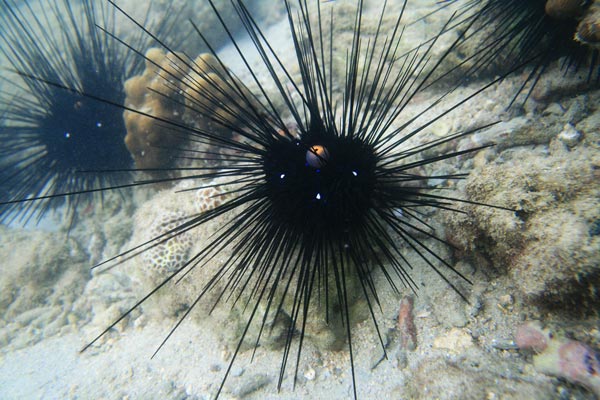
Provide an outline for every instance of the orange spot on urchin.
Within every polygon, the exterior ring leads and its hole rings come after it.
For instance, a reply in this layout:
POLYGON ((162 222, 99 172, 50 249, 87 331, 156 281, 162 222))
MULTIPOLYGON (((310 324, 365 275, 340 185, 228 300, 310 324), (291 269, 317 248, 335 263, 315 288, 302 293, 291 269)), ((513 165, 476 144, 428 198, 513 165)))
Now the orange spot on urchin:
POLYGON ((312 145, 306 154, 306 161, 308 165, 314 168, 320 168, 325 164, 329 157, 329 152, 324 146, 320 145, 312 145))

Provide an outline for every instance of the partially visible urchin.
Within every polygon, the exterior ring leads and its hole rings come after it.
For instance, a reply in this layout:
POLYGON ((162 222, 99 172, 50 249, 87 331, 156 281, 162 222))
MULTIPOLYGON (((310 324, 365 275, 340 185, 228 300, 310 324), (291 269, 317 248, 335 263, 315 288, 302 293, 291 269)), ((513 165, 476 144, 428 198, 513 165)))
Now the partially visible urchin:
POLYGON ((355 379, 353 355, 351 301, 357 296, 365 301, 383 347, 376 314, 379 307, 378 291, 372 276, 373 269, 381 273, 396 292, 403 286, 416 291, 417 285, 408 274, 414 265, 404 254, 407 247, 463 297, 457 283, 469 281, 432 249, 427 239, 444 243, 425 219, 425 210, 453 210, 460 200, 444 192, 449 188, 440 183, 464 178, 464 174, 425 174, 425 167, 478 150, 443 151, 445 145, 478 130, 465 131, 432 139, 419 138, 435 121, 472 98, 468 96, 445 108, 437 108, 448 93, 430 99, 429 106, 414 117, 403 117, 408 106, 430 81, 440 62, 430 62, 435 41, 407 53, 399 49, 403 31, 401 21, 406 1, 396 6, 397 17, 385 31, 379 28, 391 5, 382 5, 377 29, 366 32, 362 20, 366 6, 358 0, 352 20, 352 43, 349 49, 336 50, 333 29, 324 29, 335 22, 330 7, 302 0, 285 3, 297 64, 292 68, 284 64, 241 0, 232 2, 275 92, 267 92, 254 64, 230 34, 249 81, 244 82, 226 67, 223 61, 209 44, 218 65, 200 64, 161 43, 180 63, 193 72, 183 77, 162 68, 166 88, 151 88, 155 94, 168 93, 174 84, 187 87, 174 102, 185 105, 186 111, 203 117, 210 124, 195 125, 186 123, 185 116, 178 120, 152 116, 143 110, 127 109, 186 136, 190 147, 181 151, 199 164, 183 170, 183 179, 194 179, 202 189, 214 186, 224 190, 229 199, 209 210, 193 215, 162 234, 107 261, 121 260, 139 255, 222 216, 228 217, 200 250, 144 296, 135 305, 85 347, 93 345, 115 325, 171 281, 188 278, 192 269, 218 268, 191 302, 165 341, 203 298, 210 298, 213 307, 224 300, 242 307, 247 319, 217 395, 219 395, 250 329, 257 326, 256 347, 267 334, 267 324, 285 312, 289 316, 284 331, 284 346, 278 384, 279 388, 290 362, 297 372, 308 320, 318 312, 324 320, 340 322, 347 340, 353 383, 355 379), (340 51, 345 64, 344 76, 332 77, 334 53, 340 51), (211 125, 230 131, 231 135, 216 134, 211 125), (341 86, 334 90, 334 78, 341 86))
POLYGON ((502 73, 520 66, 529 66, 526 77, 520 92, 524 92, 527 99, 540 79, 553 63, 558 61, 565 75, 581 74, 584 82, 597 84, 600 80, 600 68, 598 46, 600 39, 597 32, 600 25, 600 2, 593 0, 586 1, 576 0, 446 0, 445 3, 453 3, 460 7, 458 12, 465 19, 462 28, 466 30, 464 43, 457 47, 457 54, 467 55, 465 63, 468 67, 466 74, 476 76, 483 72, 502 73))
MULTIPOLYGON (((90 0, 75 4, 66 0, 55 0, 38 4, 34 2, 17 3, 11 0, 5 0, 0 5, 0 20, 2 25, 0 49, 14 74, 5 80, 0 106, 4 109, 0 129, 0 168, 2 172, 0 179, 1 196, 0 221, 7 222, 15 220, 26 222, 32 217, 38 220, 49 210, 65 203, 64 193, 73 194, 121 184, 130 178, 129 174, 99 172, 109 170, 121 170, 131 168, 132 160, 123 141, 126 132, 121 110, 125 97, 123 81, 141 68, 142 62, 130 51, 98 29, 97 25, 113 31, 116 25, 115 14, 106 3, 90 0), (94 100, 82 93, 93 93, 105 101, 94 100), (35 198, 39 201, 29 202, 22 200, 35 198)), ((67 199, 68 212, 72 213, 76 204, 101 199, 101 194, 88 194, 67 199)), ((152 40, 144 35, 132 39, 138 46, 147 47, 152 40)), ((160 32, 165 32, 166 22, 155 25, 160 32)))

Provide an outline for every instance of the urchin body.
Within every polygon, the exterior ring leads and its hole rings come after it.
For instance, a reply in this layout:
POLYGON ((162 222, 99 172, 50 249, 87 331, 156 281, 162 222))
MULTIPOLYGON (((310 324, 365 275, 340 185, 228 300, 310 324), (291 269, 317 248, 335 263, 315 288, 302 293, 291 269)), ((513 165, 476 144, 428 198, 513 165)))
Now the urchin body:
POLYGON ((275 139, 264 157, 265 189, 273 208, 274 219, 294 230, 305 231, 310 235, 339 240, 352 232, 352 225, 364 223, 365 216, 373 206, 375 199, 376 175, 376 157, 374 148, 359 138, 347 137, 341 138, 321 127, 302 134, 299 139, 283 137, 275 139))

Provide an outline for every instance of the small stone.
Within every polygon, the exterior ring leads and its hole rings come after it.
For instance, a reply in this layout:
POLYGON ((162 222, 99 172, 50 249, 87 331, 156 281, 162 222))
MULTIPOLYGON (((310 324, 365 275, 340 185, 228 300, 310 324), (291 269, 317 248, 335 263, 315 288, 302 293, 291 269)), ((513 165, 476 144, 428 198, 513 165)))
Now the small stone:
POLYGON ((589 114, 589 105, 588 107, 589 99, 585 94, 574 99, 573 101, 564 115, 565 121, 570 123, 574 125, 581 121, 585 117, 589 114))
POLYGON ((408 365, 408 358, 405 350, 399 350, 396 354, 395 358, 396 360, 396 368, 403 369, 407 367, 408 365))
POLYGON ((530 321, 518 327, 515 333, 515 342, 520 349, 531 350, 538 353, 546 349, 548 345, 549 337, 548 333, 542 329, 538 321, 530 321))
POLYGON ((257 375, 252 375, 248 376, 240 382, 237 383, 234 387, 230 389, 230 393, 237 398, 241 398, 245 397, 263 387, 270 382, 270 378, 267 375, 259 374, 257 375))
POLYGON ((224 361, 229 361, 231 357, 232 354, 231 353, 228 349, 223 349, 221 352, 221 359, 224 361))
POLYGON ((581 139, 582 135, 570 122, 564 125, 563 129, 558 136, 559 140, 568 146, 571 147, 575 146, 581 139))
POLYGON ((398 331, 400 335, 400 341, 403 348, 412 351, 416 349, 417 345, 417 336, 413 313, 414 305, 414 301, 412 296, 405 296, 401 301, 397 324, 398 331))
POLYGON ((542 115, 559 115, 564 114, 565 110, 559 103, 551 103, 542 113, 542 115))
POLYGON ((133 321, 133 325, 135 329, 140 329, 147 325, 147 317, 143 314, 141 315, 133 321))
POLYGON ((498 301, 501 306, 506 307, 511 305, 514 303, 514 299, 513 298, 510 294, 506 294, 499 297, 498 301))
POLYGON ((316 375, 316 371, 313 368, 309 368, 305 371, 304 376, 308 381, 311 381, 315 379, 316 375))
POLYGON ((456 352, 460 352, 465 349, 472 346, 472 338, 465 330, 457 328, 451 328, 446 334, 438 336, 433 343, 433 347, 435 348, 448 350, 456 352))
POLYGON ((508 340, 501 340, 493 339, 491 343, 492 347, 499 350, 514 350, 519 349, 519 347, 514 341, 508 340))

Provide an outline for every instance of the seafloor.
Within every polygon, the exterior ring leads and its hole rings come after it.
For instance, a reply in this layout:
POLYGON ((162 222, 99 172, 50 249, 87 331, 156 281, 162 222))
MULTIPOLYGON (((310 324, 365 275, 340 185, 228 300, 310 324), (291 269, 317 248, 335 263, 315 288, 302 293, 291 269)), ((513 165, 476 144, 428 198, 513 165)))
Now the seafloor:
MULTIPOLYGON (((362 321, 352 327, 358 398, 365 399, 594 399, 594 393, 565 377, 553 376, 533 361, 534 353, 515 346, 516 329, 529 321, 539 321, 557 337, 569 338, 600 349, 599 289, 600 271, 600 92, 575 74, 564 77, 557 64, 551 66, 525 104, 506 108, 525 75, 510 76, 427 129, 420 137, 437 137, 499 120, 497 125, 448 145, 447 151, 494 143, 493 147, 436 165, 436 175, 467 171, 471 175, 455 187, 458 197, 520 210, 516 212, 477 206, 464 206, 462 214, 440 211, 428 214, 427 219, 455 248, 451 249, 424 236, 422 240, 474 283, 465 286, 468 302, 464 301, 405 245, 406 256, 416 267, 410 272, 419 289, 414 297, 414 310, 403 309, 398 323, 401 300, 412 293, 395 294, 381 274, 373 273, 384 313, 378 318, 388 354, 386 360, 363 303, 352 312, 362 321), (413 321, 416 340, 407 339, 406 317, 413 321)), ((151 356, 176 322, 182 306, 202 285, 202 272, 189 283, 172 284, 110 331, 99 343, 81 354, 80 349, 157 283, 148 257, 138 257, 105 271, 91 271, 89 267, 148 238, 153 221, 167 213, 194 212, 194 198, 165 188, 137 190, 127 202, 119 194, 108 195, 103 204, 81 211, 76 225, 67 236, 67 225, 57 217, 39 226, 0 226, 0 399, 89 399, 204 399, 213 397, 228 366, 246 315, 223 304, 208 316, 205 305, 184 322, 155 357, 151 356)), ((288 367, 280 392, 276 389, 282 352, 277 338, 258 348, 252 360, 252 347, 244 348, 222 392, 222 398, 269 399, 345 399, 353 396, 348 349, 330 336, 336 333, 318 325, 309 328, 294 388, 292 367, 288 367)), ((428 15, 436 3, 411 1, 406 21, 423 19, 407 28, 404 47, 409 49, 436 33, 451 11, 428 15)), ((293 65, 289 30, 282 6, 260 11, 269 37, 286 65, 293 65)), ((189 239, 190 246, 181 251, 193 254, 216 227, 209 224, 189 239)), ((485 81, 476 80, 450 94, 445 104, 452 104, 482 86, 485 81)), ((405 113, 415 113, 444 87, 420 94, 405 113)), ((373 26, 378 22, 376 1, 370 1, 364 22, 373 26)), ((236 68, 233 48, 225 46, 220 52, 236 68)), ((189 53, 201 51, 192 36, 183 45, 189 53)), ((200 20, 207 12, 200 6, 184 14, 200 20)), ((335 43, 342 49, 351 36, 342 30, 335 43)), ((346 1, 333 1, 325 7, 349 7, 346 1)), ((441 39, 439 53, 452 39, 441 39)), ((190 28, 179 23, 177 35, 190 28)))

